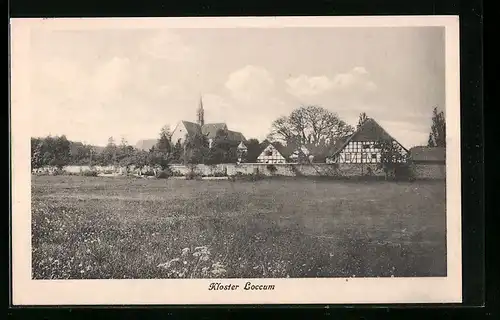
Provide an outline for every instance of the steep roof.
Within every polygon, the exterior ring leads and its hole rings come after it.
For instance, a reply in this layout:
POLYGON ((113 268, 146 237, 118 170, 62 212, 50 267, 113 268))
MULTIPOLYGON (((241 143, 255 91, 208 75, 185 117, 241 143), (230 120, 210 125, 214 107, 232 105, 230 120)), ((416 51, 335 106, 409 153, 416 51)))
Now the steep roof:
POLYGON ((330 155, 333 155, 341 151, 349 142, 354 141, 381 141, 386 140, 395 141, 399 143, 404 150, 408 152, 408 150, 403 146, 395 139, 372 118, 368 118, 353 134, 343 141, 335 151, 330 155))
POLYGON ((200 126, 196 123, 191 122, 182 120, 182 122, 186 129, 189 135, 192 136, 202 132, 200 126))
POLYGON ((239 145, 236 147, 239 149, 247 149, 247 147, 245 143, 243 142, 245 141, 241 141, 239 145))
POLYGON ((443 161, 444 163, 446 156, 446 149, 442 147, 431 147, 417 146, 419 147, 414 147, 410 149, 410 159, 414 161, 430 161, 428 162, 443 161))
POLYGON ((274 142, 270 142, 270 141, 266 139, 267 140, 262 141, 260 145, 260 150, 259 154, 260 154, 270 145, 272 145, 284 158, 288 158, 292 153, 294 151, 292 148, 288 148, 279 143, 274 142))
POLYGON ((246 140, 242 133, 240 132, 238 132, 229 130, 227 131, 228 135, 228 139, 234 141, 242 142, 246 140))
POLYGON ((274 144, 273 142, 273 145, 284 158, 288 159, 292 154, 295 150, 295 149, 290 147, 284 146, 281 144, 274 144))
POLYGON ((344 136, 337 139, 334 144, 330 147, 326 154, 329 155, 333 155, 342 150, 345 145, 347 144, 346 141, 348 141, 351 136, 349 134, 348 136, 344 136))
POLYGON ((227 130, 227 125, 224 123, 208 123, 210 124, 206 124, 201 127, 201 132, 209 138, 212 139, 216 137, 216 134, 218 130, 227 130))
POLYGON ((387 133, 373 118, 368 118, 363 124, 351 137, 350 141, 370 141, 391 140, 396 140, 392 136, 387 133))

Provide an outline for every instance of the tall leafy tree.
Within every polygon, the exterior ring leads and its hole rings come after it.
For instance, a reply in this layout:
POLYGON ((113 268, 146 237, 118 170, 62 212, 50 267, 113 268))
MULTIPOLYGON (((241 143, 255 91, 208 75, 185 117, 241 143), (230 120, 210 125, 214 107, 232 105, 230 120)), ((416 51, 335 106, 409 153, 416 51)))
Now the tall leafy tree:
POLYGON ((63 134, 62 136, 54 136, 56 137, 48 136, 43 139, 38 140, 38 142, 34 150, 34 154, 35 162, 34 164, 32 158, 32 165, 38 166, 42 166, 46 165, 51 166, 55 166, 60 169, 65 165, 69 164, 71 156, 70 143, 67 139, 63 134))
POLYGON ((446 129, 445 116, 443 111, 438 111, 437 106, 433 110, 431 130, 429 134, 428 141, 428 147, 446 147, 446 129))
POLYGON ((237 162, 237 147, 238 143, 232 140, 230 140, 225 130, 218 130, 215 137, 212 142, 206 162, 210 164, 227 163, 233 163, 237 162))
POLYGON ((251 163, 255 163, 261 151, 261 148, 259 140, 255 139, 250 139, 245 142, 245 143, 247 150, 245 158, 245 162, 251 163))
POLYGON ((168 168, 172 159, 172 153, 173 149, 171 141, 171 132, 168 126, 164 126, 161 130, 156 144, 150 151, 149 161, 151 165, 161 167, 162 171, 168 168))
POLYGON ((99 156, 97 160, 98 163, 102 165, 112 165, 116 164, 118 147, 117 146, 113 137, 110 137, 106 146, 99 154, 99 156))
POLYGON ((92 146, 90 145, 85 144, 81 142, 70 142, 71 146, 70 147, 70 152, 71 156, 70 163, 76 165, 88 165, 91 161, 92 151, 92 146))
POLYGON ((198 132, 193 135, 188 136, 184 144, 184 163, 189 164, 199 164, 204 163, 207 159, 209 152, 209 143, 207 137, 200 132, 198 132))
POLYGON ((396 173, 397 170, 405 166, 407 161, 407 154, 400 145, 396 142, 392 140, 381 140, 376 143, 375 147, 379 149, 381 158, 378 167, 384 170, 386 179, 392 174, 390 173, 396 173))
POLYGON ((177 163, 182 163, 183 159, 183 155, 184 149, 182 144, 180 140, 179 140, 173 145, 172 156, 172 162, 177 163))
POLYGON ((117 146, 116 156, 116 160, 119 165, 125 167, 128 172, 129 167, 135 164, 136 160, 135 154, 136 152, 135 148, 133 146, 129 145, 128 141, 124 138, 122 138, 119 146, 117 146))
POLYGON ((32 169, 35 169, 40 168, 44 165, 43 160, 43 139, 37 138, 31 138, 31 165, 32 169))
POLYGON ((271 140, 280 141, 286 144, 293 144, 297 146, 304 146, 317 155, 328 151, 333 144, 340 138, 350 134, 354 132, 354 128, 339 118, 337 114, 318 106, 303 106, 293 111, 290 115, 281 117, 275 120, 272 124, 272 128, 270 136, 271 140))

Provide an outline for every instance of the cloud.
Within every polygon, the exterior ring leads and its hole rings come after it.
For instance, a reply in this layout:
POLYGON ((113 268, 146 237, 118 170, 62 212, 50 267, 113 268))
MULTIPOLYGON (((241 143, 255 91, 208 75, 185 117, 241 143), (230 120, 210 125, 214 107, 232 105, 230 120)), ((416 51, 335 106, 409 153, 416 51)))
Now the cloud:
POLYGON ((269 71, 262 67, 256 66, 248 65, 230 74, 225 84, 225 86, 231 93, 234 99, 242 101, 251 101, 259 98, 263 96, 267 96, 273 92, 275 86, 275 82, 273 77, 269 71))
POLYGON ((345 92, 349 91, 359 93, 371 92, 376 91, 377 87, 375 83, 370 80, 368 71, 363 67, 356 67, 345 73, 340 73, 331 78, 327 76, 310 76, 303 74, 296 77, 286 79, 285 83, 287 87, 287 92, 298 98, 317 96, 333 91, 340 92, 345 92))
POLYGON ((189 46, 185 44, 180 36, 170 31, 160 31, 144 40, 140 47, 141 52, 146 55, 159 59, 169 60, 177 62, 184 61, 193 57, 194 51, 189 46))
POLYGON ((134 71, 128 58, 115 57, 96 68, 94 74, 90 77, 89 89, 103 97, 112 96, 120 92, 128 84, 134 79, 134 71))
POLYGON ((331 89, 334 85, 332 81, 328 77, 324 76, 314 76, 312 77, 304 75, 299 76, 294 78, 290 78, 284 81, 288 87, 288 91, 294 95, 299 96, 312 96, 320 94, 331 89))

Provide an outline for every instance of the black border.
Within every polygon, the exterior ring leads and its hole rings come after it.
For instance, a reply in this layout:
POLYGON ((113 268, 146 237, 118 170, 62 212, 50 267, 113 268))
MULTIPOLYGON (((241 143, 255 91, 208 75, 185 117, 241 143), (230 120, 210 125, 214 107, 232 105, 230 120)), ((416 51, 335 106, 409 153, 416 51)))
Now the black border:
MULTIPOLYGON (((174 1, 162 3, 158 1, 147 1, 127 2, 111 0, 64 1, 11 0, 9 13, 11 18, 48 17, 80 17, 203 16, 279 16, 390 15, 460 15, 461 94, 462 172, 462 198, 463 216, 462 220, 463 250, 463 290, 464 302, 460 305, 379 305, 375 306, 359 305, 352 305, 347 308, 340 308, 336 305, 327 306, 323 305, 279 306, 275 305, 259 306, 247 306, 223 305, 218 307, 208 306, 168 306, 168 312, 161 307, 147 306, 148 310, 157 315, 173 315, 174 310, 193 317, 199 309, 203 308, 202 315, 208 316, 226 311, 226 315, 241 315, 238 311, 249 310, 264 312, 279 307, 282 315, 302 315, 301 310, 308 310, 307 315, 322 315, 341 314, 350 317, 368 313, 375 317, 386 316, 395 316, 407 310, 416 317, 426 316, 433 310, 444 315, 452 316, 459 312, 468 317, 487 314, 485 308, 478 308, 485 305, 484 227, 484 175, 483 152, 484 147, 483 122, 483 58, 482 54, 483 40, 482 29, 483 17, 482 0, 460 1, 445 0, 395 1, 357 0, 329 1, 285 2, 280 5, 264 1, 250 1, 246 4, 235 1, 220 1, 204 2, 174 1)), ((50 307, 12 307, 11 302, 11 280, 9 271, 9 315, 25 315, 63 316, 90 315, 87 307, 72 306, 56 308, 50 307)), ((103 315, 108 316, 117 312, 118 307, 93 306, 103 315)), ((122 310, 133 316, 137 314, 132 310, 143 310, 144 306, 127 306, 122 310)), ((11 249, 9 236, 9 254, 11 249)), ((495 290, 490 287, 489 292, 495 290)))

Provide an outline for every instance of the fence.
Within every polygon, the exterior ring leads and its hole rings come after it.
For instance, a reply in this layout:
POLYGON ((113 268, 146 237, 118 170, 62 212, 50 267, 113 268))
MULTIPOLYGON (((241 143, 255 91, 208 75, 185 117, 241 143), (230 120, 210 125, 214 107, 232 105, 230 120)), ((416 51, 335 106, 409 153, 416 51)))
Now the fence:
MULTIPOLYGON (((258 174, 266 176, 286 176, 290 177, 305 176, 353 177, 370 176, 375 176, 383 177, 385 172, 377 168, 376 164, 328 164, 324 163, 310 164, 274 164, 252 163, 241 163, 243 164, 189 165, 171 165, 171 169, 175 175, 186 175, 192 171, 197 174, 203 176, 233 176, 239 174, 247 175, 252 174, 258 174)), ((148 167, 138 170, 131 166, 127 171, 125 167, 105 166, 97 166, 93 167, 85 166, 67 166, 62 169, 68 173, 77 174, 85 171, 94 170, 102 174, 118 174, 131 173, 140 174, 153 169, 148 167)), ((444 164, 417 164, 411 166, 413 176, 417 179, 445 179, 446 175, 446 169, 444 164)), ((40 171, 53 171, 53 168, 45 168, 40 171)))

